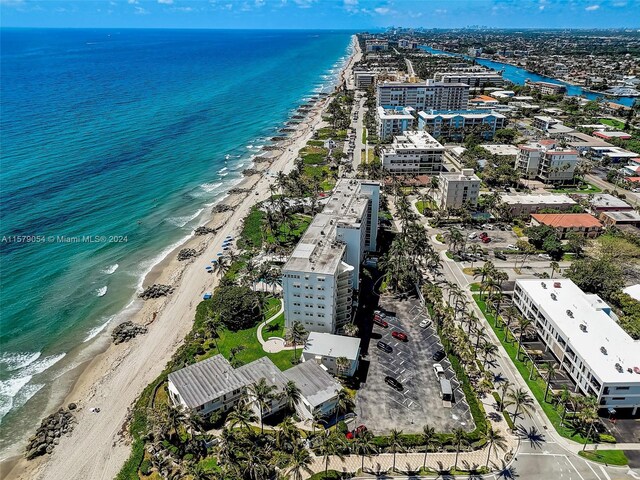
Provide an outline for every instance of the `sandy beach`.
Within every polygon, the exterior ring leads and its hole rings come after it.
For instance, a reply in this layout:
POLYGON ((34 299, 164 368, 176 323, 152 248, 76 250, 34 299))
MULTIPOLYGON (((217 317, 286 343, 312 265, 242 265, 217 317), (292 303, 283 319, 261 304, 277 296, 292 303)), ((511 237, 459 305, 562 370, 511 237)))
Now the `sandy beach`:
MULTIPOLYGON (((75 402, 78 406, 76 413, 77 424, 71 436, 62 438, 51 455, 28 461, 21 459, 5 462, 1 477, 13 479, 43 479, 60 480, 113 479, 131 452, 126 425, 130 408, 144 388, 158 376, 191 328, 197 306, 205 292, 214 290, 218 281, 217 276, 207 273, 205 267, 221 248, 221 244, 227 235, 238 236, 243 221, 254 204, 269 198, 269 185, 276 180, 265 173, 246 177, 233 188, 250 189, 250 193, 236 193, 228 195, 221 203, 233 207, 232 211, 212 214, 201 224, 218 229, 216 233, 192 237, 153 268, 144 280, 144 286, 154 283, 170 284, 175 287, 174 293, 167 297, 147 301, 131 320, 148 326, 148 333, 123 344, 110 346, 87 364, 64 403, 75 402), (177 250, 189 247, 202 252, 198 257, 184 262, 177 262, 177 250), (101 413, 91 413, 91 407, 98 407, 101 413)), ((273 161, 255 165, 256 169, 288 173, 293 167, 297 153, 312 136, 315 129, 322 127, 322 114, 330 101, 325 97, 315 106, 287 139, 278 143, 280 150, 273 150, 273 161)), ((349 76, 354 64, 361 56, 357 45, 339 77, 340 83, 349 76)))

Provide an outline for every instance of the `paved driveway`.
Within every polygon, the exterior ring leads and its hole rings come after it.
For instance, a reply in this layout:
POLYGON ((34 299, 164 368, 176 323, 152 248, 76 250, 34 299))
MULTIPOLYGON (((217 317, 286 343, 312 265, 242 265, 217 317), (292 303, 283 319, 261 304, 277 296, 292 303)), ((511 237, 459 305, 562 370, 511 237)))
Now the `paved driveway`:
POLYGON ((464 395, 447 359, 438 362, 444 367, 446 376, 451 382, 454 393, 454 402, 450 409, 443 406, 439 383, 432 368, 435 363, 430 356, 442 347, 433 327, 422 329, 417 325, 424 318, 418 299, 411 299, 401 301, 383 296, 379 303, 384 311, 396 313, 396 320, 390 320, 388 329, 374 325, 368 352, 369 367, 366 378, 357 394, 356 411, 359 417, 357 421, 365 425, 376 434, 384 434, 395 428, 402 430, 406 433, 416 433, 421 431, 424 425, 429 424, 440 432, 450 431, 457 426, 471 431, 474 426, 464 395), (403 391, 396 391, 383 381, 388 374, 403 383, 403 391), (393 352, 387 353, 375 347, 379 339, 393 347, 393 352), (407 334, 409 342, 401 342, 391 336, 393 330, 407 334))

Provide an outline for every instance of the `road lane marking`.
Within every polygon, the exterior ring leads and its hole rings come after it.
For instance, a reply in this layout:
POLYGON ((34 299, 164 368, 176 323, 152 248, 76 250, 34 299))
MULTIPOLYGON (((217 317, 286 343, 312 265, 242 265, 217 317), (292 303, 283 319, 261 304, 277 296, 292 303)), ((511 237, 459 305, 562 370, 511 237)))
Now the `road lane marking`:
POLYGON ((604 467, 600 465, 601 466, 599 466, 602 472, 602 473, 606 479, 607 480, 611 480, 610 476, 608 474, 604 468, 604 467))
POLYGON ((598 480, 601 480, 600 476, 599 476, 590 464, 590 462, 586 462, 585 460, 585 462, 590 469, 594 474, 598 480))

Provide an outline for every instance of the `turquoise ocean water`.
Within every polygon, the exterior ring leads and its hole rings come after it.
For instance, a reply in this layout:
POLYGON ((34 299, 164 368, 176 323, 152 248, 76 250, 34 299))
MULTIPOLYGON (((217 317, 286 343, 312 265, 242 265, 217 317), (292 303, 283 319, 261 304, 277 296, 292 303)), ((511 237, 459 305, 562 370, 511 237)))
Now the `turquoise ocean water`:
POLYGON ((55 386, 63 387, 61 379, 87 357, 108 322, 117 322, 133 299, 145 273, 202 222, 202 217, 240 178, 243 169, 305 99, 315 92, 330 90, 340 67, 347 57, 351 34, 347 32, 305 31, 54 30, 1 29, 1 70, 0 259, 0 416, 2 423, 1 458, 7 455, 14 440, 35 425, 43 411, 59 401, 55 386), (64 242, 60 237, 79 238, 93 236, 95 241, 64 242))

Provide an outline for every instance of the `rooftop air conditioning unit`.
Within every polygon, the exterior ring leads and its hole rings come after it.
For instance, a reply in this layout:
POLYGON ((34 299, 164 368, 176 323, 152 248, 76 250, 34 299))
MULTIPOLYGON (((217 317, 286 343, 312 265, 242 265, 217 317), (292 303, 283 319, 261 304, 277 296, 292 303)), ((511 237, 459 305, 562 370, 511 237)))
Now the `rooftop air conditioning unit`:
POLYGON ((580 324, 580 328, 583 332, 587 332, 587 325, 585 324, 580 324))
POLYGON ((550 295, 552 299, 552 300, 557 301, 557 297, 555 293, 551 293, 551 295, 550 295))
POLYGON ((607 349, 603 346, 601 346, 600 349, 601 353, 604 353, 602 354, 607 355, 607 349))
POLYGON ((572 311, 568 309, 567 311, 566 309, 566 314, 571 318, 573 318, 573 313, 572 311))
POLYGON ((562 288, 562 286, 560 282, 554 282, 554 288, 562 288))
POLYGON ((542 288, 546 289, 547 287, 545 282, 541 282, 541 284, 542 288))

